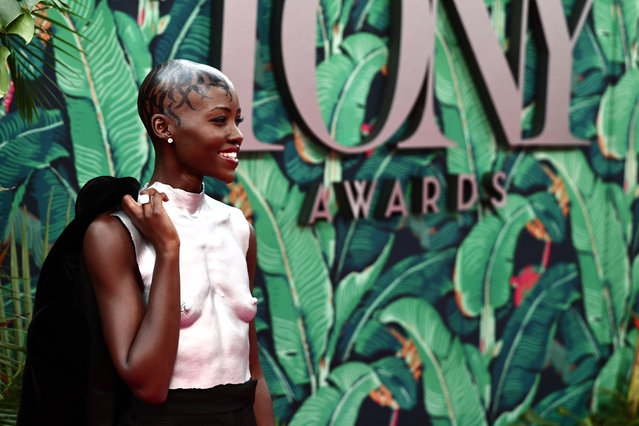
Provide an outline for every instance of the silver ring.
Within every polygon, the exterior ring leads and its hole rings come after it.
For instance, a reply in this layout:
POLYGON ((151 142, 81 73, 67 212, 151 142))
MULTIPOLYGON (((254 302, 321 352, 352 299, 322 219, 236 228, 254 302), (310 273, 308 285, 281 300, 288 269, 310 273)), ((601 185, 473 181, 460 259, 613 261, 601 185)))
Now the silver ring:
POLYGON ((140 194, 138 198, 138 202, 141 204, 146 204, 150 202, 150 198, 148 194, 140 194))

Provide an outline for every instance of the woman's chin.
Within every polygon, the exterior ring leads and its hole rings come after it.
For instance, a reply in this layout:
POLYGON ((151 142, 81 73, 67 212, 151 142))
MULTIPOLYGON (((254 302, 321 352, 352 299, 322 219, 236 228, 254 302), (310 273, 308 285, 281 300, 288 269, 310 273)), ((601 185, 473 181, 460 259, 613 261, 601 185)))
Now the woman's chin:
POLYGON ((225 184, 231 184, 235 179, 235 172, 234 172, 230 174, 226 174, 222 176, 218 175, 213 175, 210 177, 212 177, 220 181, 225 184))

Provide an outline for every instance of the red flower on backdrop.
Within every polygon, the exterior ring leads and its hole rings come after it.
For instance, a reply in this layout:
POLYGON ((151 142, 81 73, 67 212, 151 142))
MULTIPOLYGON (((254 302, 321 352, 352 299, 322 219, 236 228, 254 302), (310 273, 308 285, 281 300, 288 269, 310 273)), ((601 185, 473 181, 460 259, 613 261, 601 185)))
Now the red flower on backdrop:
POLYGON ((10 83, 7 93, 4 98, 3 102, 3 106, 5 110, 5 112, 9 110, 12 101, 14 96, 14 92, 15 90, 13 80, 11 80, 10 83))
POLYGON ((367 123, 363 123, 361 126, 361 132, 364 137, 369 136, 373 126, 367 123))
POLYGON ((541 275, 537 269, 531 265, 528 265, 516 276, 511 277, 510 283, 515 289, 514 301, 517 308, 520 305, 524 298, 538 281, 541 275))

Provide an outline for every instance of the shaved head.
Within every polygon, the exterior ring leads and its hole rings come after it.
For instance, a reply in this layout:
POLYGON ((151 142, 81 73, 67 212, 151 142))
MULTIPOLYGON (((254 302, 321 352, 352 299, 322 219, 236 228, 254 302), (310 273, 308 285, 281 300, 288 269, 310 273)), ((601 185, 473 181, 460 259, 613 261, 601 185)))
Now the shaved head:
POLYGON ((226 91, 227 96, 232 97, 231 89, 232 85, 229 79, 220 71, 212 67, 186 60, 172 60, 160 64, 153 68, 143 81, 138 94, 138 111, 141 119, 149 134, 153 136, 153 132, 151 128, 151 117, 158 113, 173 117, 179 127, 181 122, 178 109, 185 108, 194 109, 189 96, 198 96, 203 99, 207 97, 211 88, 216 87, 226 91))

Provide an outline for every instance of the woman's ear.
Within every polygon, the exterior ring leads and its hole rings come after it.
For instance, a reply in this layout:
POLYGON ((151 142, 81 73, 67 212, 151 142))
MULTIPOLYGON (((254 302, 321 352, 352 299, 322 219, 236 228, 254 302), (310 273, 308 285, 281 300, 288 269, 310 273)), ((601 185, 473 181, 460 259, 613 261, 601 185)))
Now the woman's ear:
POLYGON ((163 114, 158 113, 151 116, 151 128, 156 138, 166 142, 171 136, 171 132, 172 120, 168 117, 163 114))

